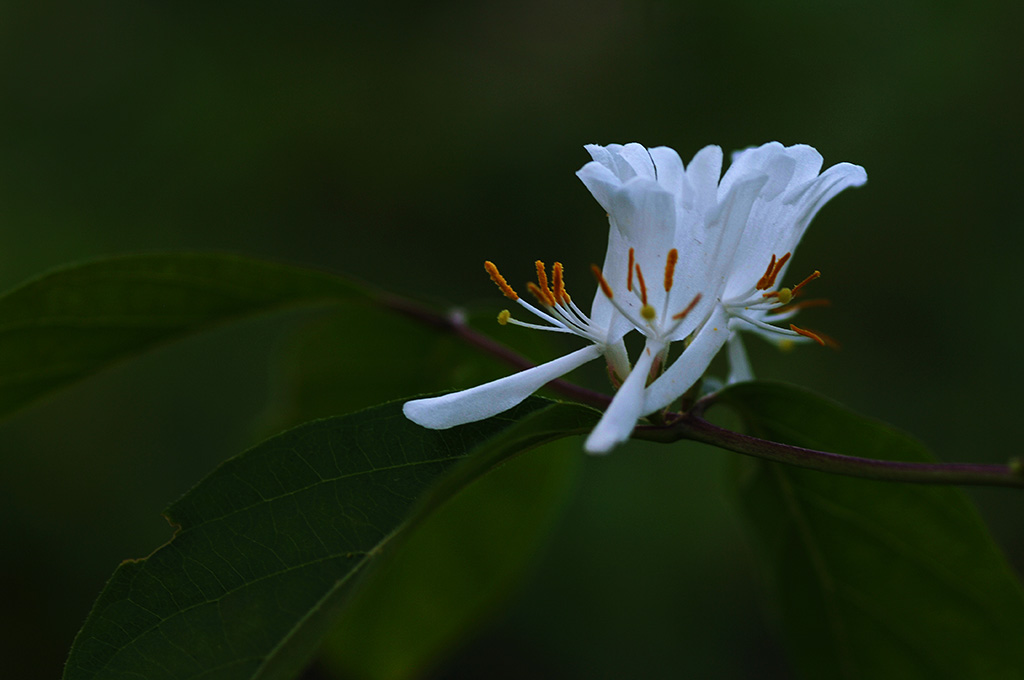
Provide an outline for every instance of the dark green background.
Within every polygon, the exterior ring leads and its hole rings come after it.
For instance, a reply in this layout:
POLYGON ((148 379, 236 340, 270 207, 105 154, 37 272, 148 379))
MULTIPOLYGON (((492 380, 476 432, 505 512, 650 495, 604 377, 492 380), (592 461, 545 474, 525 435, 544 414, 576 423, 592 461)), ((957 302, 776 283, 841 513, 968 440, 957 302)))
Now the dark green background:
MULTIPOLYGON (((310 265, 357 276, 397 291, 494 313, 504 305, 480 266, 493 258, 513 284, 528 278, 535 258, 565 262, 570 292, 586 300, 593 286, 585 268, 604 254, 605 217, 573 174, 587 159, 584 142, 670 144, 686 158, 709 142, 731 150, 772 140, 816 145, 829 164, 850 160, 868 169, 868 185, 835 198, 820 214, 796 256, 791 272, 823 271, 815 290, 834 302, 803 320, 842 341, 841 352, 807 348, 785 354, 750 342, 757 376, 796 382, 917 434, 944 460, 1000 461, 1020 453, 1016 432, 1022 380, 1018 325, 1022 209, 1024 5, 1012 2, 901 2, 562 2, 352 5, 348 3, 2 3, 0 13, 0 282, 6 288, 52 266, 99 255, 158 249, 219 249, 310 265)), ((19 678, 53 678, 88 607, 119 560, 147 554, 170 535, 158 512, 224 458, 305 417, 437 387, 416 373, 384 380, 402 391, 373 390, 372 366, 385 376, 395 363, 365 327, 341 334, 330 355, 338 371, 358 368, 360 389, 320 401, 294 397, 304 384, 283 357, 321 321, 311 312, 252 322, 161 350, 83 384, 0 423, 0 653, 19 678)), ((774 614, 760 596, 757 571, 734 512, 724 468, 731 454, 647 445, 586 462, 580 485, 546 553, 503 619, 460 655, 459 668, 498 663, 516 677, 516 663, 553 677, 642 669, 649 678, 689 671, 738 678, 766 666, 784 673, 774 614)), ((1024 568, 1024 515, 1019 492, 972 491, 1018 571, 1024 568)))

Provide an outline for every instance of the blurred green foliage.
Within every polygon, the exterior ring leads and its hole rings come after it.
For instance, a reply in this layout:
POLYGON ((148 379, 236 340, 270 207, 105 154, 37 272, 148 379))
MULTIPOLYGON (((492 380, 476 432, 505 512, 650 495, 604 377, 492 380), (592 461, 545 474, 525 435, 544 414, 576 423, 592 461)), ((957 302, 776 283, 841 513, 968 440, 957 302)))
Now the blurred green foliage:
MULTIPOLYGON (((51 266, 102 254, 155 249, 222 249, 324 267, 427 299, 496 312, 504 305, 479 265, 493 258, 513 283, 529 278, 534 258, 564 261, 571 293, 586 298, 592 285, 584 268, 604 254, 605 217, 572 174, 587 159, 581 144, 635 141, 675 146, 685 158, 709 142, 730 150, 774 139, 814 144, 831 163, 853 161, 868 169, 868 186, 837 198, 821 212, 796 256, 795 268, 824 272, 816 291, 834 302, 803 322, 840 339, 843 351, 751 349, 758 376, 796 382, 911 431, 945 460, 1001 460, 1019 452, 1012 424, 1024 371, 1007 305, 1015 294, 1024 210, 1017 197, 1020 180, 1024 4, 1009 2, 719 2, 331 3, 62 3, 45 0, 0 5, 0 284, 8 287, 51 266)), ((118 560, 147 554, 171 534, 157 514, 213 467, 275 429, 326 409, 303 396, 301 375, 281 353, 325 321, 311 312, 261 320, 167 348, 97 377, 0 424, 1 655, 18 678, 53 678, 95 595, 118 560)), ((756 573, 718 472, 731 454, 638 444, 606 459, 586 459, 579 489, 535 575, 502 619, 454 662, 452 674, 510 659, 535 661, 556 678, 572 672, 615 673, 612 646, 639 640, 650 678, 668 674, 684 659, 697 671, 741 678, 753 667, 781 669, 770 610, 761 610, 756 573), (643 549, 651 559, 637 565, 632 549, 643 549), (693 655, 678 652, 688 635, 693 655)), ((1024 566, 1024 518, 1017 493, 971 491, 1019 572, 1024 566)), ((336 353, 364 377, 391 370, 392 358, 353 335, 336 353)), ((420 373, 406 373, 405 391, 433 389, 420 373)))

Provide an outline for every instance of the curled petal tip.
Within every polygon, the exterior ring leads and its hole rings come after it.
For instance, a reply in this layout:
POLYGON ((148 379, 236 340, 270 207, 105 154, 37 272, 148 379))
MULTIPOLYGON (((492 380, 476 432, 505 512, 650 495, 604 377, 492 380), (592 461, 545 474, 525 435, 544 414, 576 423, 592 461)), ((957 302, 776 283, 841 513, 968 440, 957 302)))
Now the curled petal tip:
POLYGON ((453 425, 444 425, 436 418, 437 410, 434 406, 436 403, 436 399, 431 399, 419 399, 406 402, 402 408, 403 414, 411 421, 423 427, 430 429, 447 429, 453 425))

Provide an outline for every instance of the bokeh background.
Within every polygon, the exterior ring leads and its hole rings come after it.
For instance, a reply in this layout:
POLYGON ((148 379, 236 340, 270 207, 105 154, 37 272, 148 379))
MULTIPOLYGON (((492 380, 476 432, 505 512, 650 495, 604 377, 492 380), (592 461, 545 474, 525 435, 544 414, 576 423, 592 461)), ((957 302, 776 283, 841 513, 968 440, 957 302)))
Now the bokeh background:
MULTIPOLYGON (((347 273, 435 304, 457 304, 490 316, 503 306, 480 264, 493 258, 512 282, 527 280, 535 258, 565 262, 572 292, 592 289, 586 267, 604 254, 605 217, 572 173, 587 160, 582 144, 636 141, 677 148, 685 159, 710 142, 731 150, 772 140, 815 145, 827 162, 859 162, 870 174, 867 186, 840 195, 818 215, 790 270, 824 272, 815 290, 834 302, 804 320, 842 341, 840 352, 808 348, 786 353, 750 342, 757 376, 801 384, 916 434, 944 460, 1001 461, 1018 454, 1021 371, 1018 310, 1022 244, 1024 4, 1007 1, 668 2, 608 0, 504 3, 56 2, 0 3, 0 284, 6 289, 53 266, 98 256, 135 251, 217 249, 347 273)), ((16 678, 54 678, 91 603, 119 560, 146 555, 170 536, 159 511, 221 461, 280 428, 310 417, 442 387, 418 372, 363 326, 363 320, 319 310, 255 320, 161 349, 92 379, 0 422, 0 656, 16 678), (327 384, 296 368, 295 348, 314 346, 330 361, 327 384)), ((727 452, 639 446, 604 459, 588 459, 535 565, 497 613, 437 673, 445 677, 681 677, 786 676, 776 617, 729 495, 727 452)), ((1024 513, 1019 492, 970 490, 1019 574, 1024 566, 1024 513)))

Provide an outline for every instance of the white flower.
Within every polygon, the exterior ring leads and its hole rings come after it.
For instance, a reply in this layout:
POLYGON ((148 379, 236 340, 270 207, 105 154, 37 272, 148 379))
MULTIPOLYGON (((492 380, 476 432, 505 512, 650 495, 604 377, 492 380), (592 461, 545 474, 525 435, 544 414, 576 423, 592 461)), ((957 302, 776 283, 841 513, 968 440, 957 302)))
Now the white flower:
POLYGON ((716 280, 721 276, 726 281, 713 308, 682 355, 646 389, 643 411, 649 413, 665 408, 699 379, 714 356, 726 342, 730 343, 731 381, 750 379, 752 373, 736 331, 750 330, 775 340, 824 342, 820 336, 792 325, 785 329, 771 323, 789 319, 801 306, 792 299, 801 294, 804 286, 820 274, 814 271, 794 287, 780 287, 790 258, 813 216, 829 200, 845 188, 859 186, 866 182, 866 173, 862 167, 847 163, 840 163, 819 174, 823 159, 816 150, 806 145, 786 146, 774 142, 736 153, 731 166, 718 187, 719 194, 728 193, 735 184, 748 181, 752 175, 762 174, 768 177, 754 202, 734 253, 723 271, 713 276, 716 280))
POLYGON ((611 229, 603 268, 592 267, 599 284, 589 316, 576 305, 565 290, 563 265, 555 262, 549 279, 545 264, 536 262, 538 282, 527 286, 541 308, 523 301, 490 261, 484 267, 501 292, 544 322, 539 324, 515 320, 507 309, 498 316, 499 323, 577 335, 590 344, 561 358, 468 390, 407 402, 402 409, 408 418, 425 427, 443 429, 493 416, 517 404, 545 384, 602 355, 622 384, 584 446, 591 453, 605 453, 629 437, 639 418, 665 408, 701 378, 716 353, 729 341, 733 380, 749 378, 750 371, 737 331, 748 330, 779 340, 823 340, 815 334, 792 325, 787 329, 772 324, 789 318, 802 304, 792 300, 818 275, 817 271, 792 288, 779 287, 794 249, 817 209, 844 188, 863 184, 867 176, 859 166, 842 163, 819 175, 821 157, 812 147, 771 143, 735 154, 729 171, 721 178, 722 152, 717 146, 705 147, 685 167, 676 152, 664 147, 647 149, 637 144, 586 147, 593 158, 577 174, 608 214, 611 229), (634 328, 646 337, 645 347, 631 370, 622 337, 634 328), (683 340, 688 344, 680 356, 662 373, 670 343, 683 340))
MULTIPOLYGON (((585 363, 604 355, 615 374, 622 380, 629 374, 629 364, 622 338, 631 328, 604 295, 595 296, 591 316, 586 315, 572 300, 565 288, 563 264, 557 262, 552 266, 550 282, 543 261, 535 262, 538 282, 528 284, 528 289, 543 309, 538 308, 522 299, 507 282, 492 262, 487 261, 484 268, 503 294, 545 322, 541 324, 526 323, 513 318, 508 310, 503 310, 497 319, 502 325, 511 324, 540 330, 574 334, 588 341, 589 345, 557 359, 476 387, 436 397, 409 401, 404 404, 403 413, 416 424, 433 429, 443 429, 488 418, 515 406, 543 386, 585 363)), ((609 258, 617 256, 609 247, 609 258)))
POLYGON ((602 272, 594 268, 603 292, 618 311, 646 336, 646 344, 633 369, 585 444, 588 452, 604 453, 628 438, 638 418, 646 414, 644 391, 650 376, 659 372, 670 343, 689 337, 714 310, 726 282, 724 273, 733 257, 753 203, 768 178, 761 170, 734 177, 726 189, 719 188, 722 153, 718 147, 705 147, 685 168, 676 151, 663 147, 648 149, 636 144, 587 147, 593 158, 577 174, 609 215, 610 229, 609 257, 602 272))

